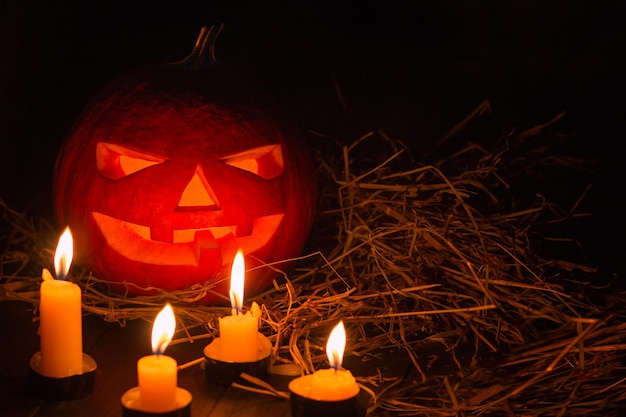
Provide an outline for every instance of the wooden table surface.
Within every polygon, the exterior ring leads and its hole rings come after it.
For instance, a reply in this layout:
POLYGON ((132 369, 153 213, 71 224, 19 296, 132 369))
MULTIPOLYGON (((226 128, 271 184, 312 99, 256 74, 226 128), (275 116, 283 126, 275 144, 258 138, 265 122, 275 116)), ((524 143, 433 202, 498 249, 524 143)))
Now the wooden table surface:
MULTIPOLYGON (((149 345, 152 324, 143 320, 131 320, 123 327, 118 323, 107 323, 100 317, 88 315, 83 318, 83 351, 97 362, 94 391, 86 397, 75 400, 52 402, 33 396, 29 390, 28 379, 30 357, 39 350, 38 324, 34 321, 33 305, 19 301, 0 301, 0 417, 116 417, 122 415, 121 397, 127 390, 137 386, 136 363, 139 358, 151 353, 149 345)), ((237 388, 213 385, 206 381, 204 369, 199 364, 179 371, 178 386, 192 393, 191 416, 218 417, 236 416, 241 417, 267 415, 274 417, 291 416, 289 400, 265 394, 260 394, 237 388)), ((166 352, 181 364, 203 357, 204 343, 185 343, 170 346, 166 352)), ((271 383, 277 388, 284 389, 284 380, 283 385, 271 383)))

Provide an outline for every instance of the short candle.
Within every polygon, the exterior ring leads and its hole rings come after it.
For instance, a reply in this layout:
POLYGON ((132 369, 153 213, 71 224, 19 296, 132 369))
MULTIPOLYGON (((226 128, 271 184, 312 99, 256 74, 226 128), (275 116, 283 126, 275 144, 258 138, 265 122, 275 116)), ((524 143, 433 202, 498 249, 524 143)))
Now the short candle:
POLYGON ((152 348, 153 354, 140 358, 137 365, 139 392, 139 402, 142 410, 152 412, 165 412, 175 410, 177 406, 177 360, 163 354, 172 339, 175 328, 175 318, 172 308, 168 302, 157 316, 153 325, 152 334, 152 348))
POLYGON ((297 378, 290 382, 289 389, 296 394, 302 397, 317 401, 340 401, 355 397, 359 393, 360 389, 355 379, 349 370, 341 369, 346 340, 345 329, 342 320, 333 330, 330 335, 327 343, 326 350, 331 368, 319 370, 312 374, 297 378))
POLYGON ((244 258, 240 249, 234 258, 231 275, 230 284, 230 295, 232 315, 219 318, 219 331, 221 347, 220 357, 219 359, 225 362, 253 362, 257 361, 258 351, 258 318, 249 312, 242 313, 245 277, 245 269, 244 258))

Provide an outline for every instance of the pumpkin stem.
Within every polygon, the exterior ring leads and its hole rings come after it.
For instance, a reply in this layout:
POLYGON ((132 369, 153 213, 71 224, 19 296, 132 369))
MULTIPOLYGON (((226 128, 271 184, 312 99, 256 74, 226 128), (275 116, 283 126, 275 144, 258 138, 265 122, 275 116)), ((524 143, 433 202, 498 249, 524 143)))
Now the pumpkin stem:
POLYGON ((221 23, 208 27, 202 27, 193 50, 187 57, 180 61, 171 64, 174 65, 184 67, 191 70, 197 70, 211 67, 217 63, 215 56, 215 43, 225 24, 221 23))

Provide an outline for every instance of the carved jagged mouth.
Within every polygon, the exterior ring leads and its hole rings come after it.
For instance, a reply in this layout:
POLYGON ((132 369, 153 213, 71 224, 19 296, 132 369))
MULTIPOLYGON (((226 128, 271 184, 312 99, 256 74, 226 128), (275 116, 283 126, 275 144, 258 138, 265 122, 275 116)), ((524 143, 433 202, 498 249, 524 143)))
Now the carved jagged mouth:
POLYGON ((237 225, 191 229, 173 230, 173 242, 164 242, 151 239, 151 231, 149 227, 128 222, 97 212, 93 212, 92 216, 110 247, 121 255, 129 259, 147 264, 160 265, 177 265, 198 266, 203 252, 219 250, 223 266, 234 258, 236 252, 239 248, 246 254, 252 253, 266 245, 281 224, 284 215, 280 214, 258 217, 253 220, 251 233, 241 236, 236 236, 237 225))

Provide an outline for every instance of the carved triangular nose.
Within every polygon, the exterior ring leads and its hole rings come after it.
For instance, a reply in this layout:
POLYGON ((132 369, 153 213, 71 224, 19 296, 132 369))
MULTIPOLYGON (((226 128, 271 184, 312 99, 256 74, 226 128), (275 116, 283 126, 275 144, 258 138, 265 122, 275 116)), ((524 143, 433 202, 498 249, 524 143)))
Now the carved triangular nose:
POLYGON ((187 210, 210 209, 217 209, 220 207, 219 202, 214 192, 205 177, 201 167, 198 166, 193 176, 186 186, 178 202, 178 209, 187 210))

